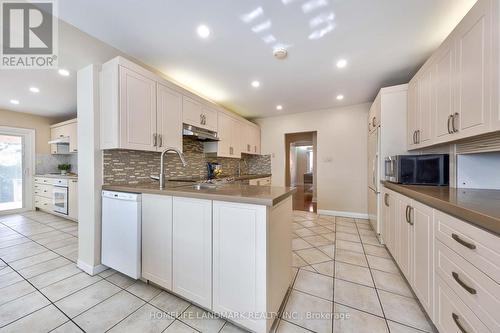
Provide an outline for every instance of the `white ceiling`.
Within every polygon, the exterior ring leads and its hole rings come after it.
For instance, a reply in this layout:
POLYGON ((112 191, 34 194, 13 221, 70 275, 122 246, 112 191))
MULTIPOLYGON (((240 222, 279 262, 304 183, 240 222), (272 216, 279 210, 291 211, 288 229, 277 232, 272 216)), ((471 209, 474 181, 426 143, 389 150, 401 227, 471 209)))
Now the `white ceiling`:
MULTIPOLYGON (((371 101, 380 87, 407 82, 418 68, 472 6, 475 0, 280 0, 254 1, 214 0, 210 1, 188 0, 177 1, 171 0, 72 0, 59 2, 59 15, 61 19, 117 49, 157 69, 188 88, 224 105, 245 116, 258 117, 320 109, 371 101), (289 57, 281 61, 271 56, 275 44, 288 45, 289 57), (211 35, 206 41, 196 36, 196 27, 203 23, 210 27, 211 35), (250 23, 245 23, 242 17, 256 9, 263 13, 250 23), (309 39, 311 35, 329 27, 334 27, 320 39, 309 39), (339 58, 346 58, 349 63, 345 69, 340 70, 334 65, 339 58), (266 31, 254 32, 251 28, 267 22, 271 25, 266 31), (326 17, 329 21, 314 27, 316 17, 326 17), (262 38, 271 34, 277 40, 273 43, 265 43, 262 38), (257 90, 249 84, 255 79, 262 83, 257 90), (342 93, 346 98, 340 102, 334 98, 342 93), (275 109, 277 104, 284 105, 282 112, 275 109), (309 10, 311 5, 319 5, 317 9, 309 10)), ((63 79, 53 71, 11 71, 6 79, 3 70, 0 82, 1 95, 0 108, 6 108, 4 99, 17 98, 21 100, 20 109, 50 115, 73 112, 76 108, 76 82, 73 77, 63 79), (34 83, 42 90, 35 104, 26 96, 29 103, 14 95, 34 83)), ((74 71, 91 62, 103 62, 119 52, 73 29, 67 28, 71 33, 60 33, 61 62, 74 71)))

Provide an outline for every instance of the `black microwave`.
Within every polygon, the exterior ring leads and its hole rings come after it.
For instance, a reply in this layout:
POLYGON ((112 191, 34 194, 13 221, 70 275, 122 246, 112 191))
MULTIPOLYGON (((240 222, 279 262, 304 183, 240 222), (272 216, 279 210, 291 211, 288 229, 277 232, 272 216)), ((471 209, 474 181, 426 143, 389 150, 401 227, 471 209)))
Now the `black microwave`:
POLYGON ((449 185, 449 154, 429 154, 427 155, 400 155, 388 157, 385 160, 385 179, 391 182, 410 185, 424 185, 445 186, 449 185))

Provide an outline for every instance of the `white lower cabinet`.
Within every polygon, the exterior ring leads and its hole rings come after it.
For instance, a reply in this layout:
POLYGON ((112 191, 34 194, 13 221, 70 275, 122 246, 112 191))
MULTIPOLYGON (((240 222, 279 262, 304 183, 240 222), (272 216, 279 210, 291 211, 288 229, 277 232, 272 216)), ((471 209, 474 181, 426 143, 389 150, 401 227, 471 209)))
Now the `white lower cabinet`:
POLYGON ((409 281, 411 281, 412 267, 412 254, 413 242, 411 220, 410 212, 412 200, 401 195, 396 197, 396 202, 399 208, 399 213, 396 221, 398 233, 398 245, 399 251, 398 260, 398 264, 405 277, 409 281))
MULTIPOLYGON (((213 207, 213 310, 218 313, 228 313, 249 314, 260 313, 265 314, 266 310, 266 242, 267 238, 266 207, 254 205, 214 201, 213 207)), ((241 317, 233 320, 255 331, 262 331, 261 326, 263 321, 256 318, 245 318, 241 317)))
POLYGON ((172 203, 173 199, 171 196, 144 194, 142 196, 142 277, 163 287, 170 290, 172 289, 172 238, 173 218, 172 203))
POLYGON ((212 308, 212 201, 208 200, 178 197, 173 197, 173 246, 172 250, 173 258, 173 291, 178 294, 206 308, 212 308))

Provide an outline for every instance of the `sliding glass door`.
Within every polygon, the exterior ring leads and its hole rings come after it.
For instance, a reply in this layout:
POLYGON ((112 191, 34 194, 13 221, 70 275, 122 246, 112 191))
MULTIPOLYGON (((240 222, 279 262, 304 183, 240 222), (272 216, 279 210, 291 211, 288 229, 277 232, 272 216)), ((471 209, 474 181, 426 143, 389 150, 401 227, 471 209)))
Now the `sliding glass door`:
POLYGON ((24 208, 23 207, 23 145, 23 137, 15 135, 7 135, 0 132, 0 212, 24 208))

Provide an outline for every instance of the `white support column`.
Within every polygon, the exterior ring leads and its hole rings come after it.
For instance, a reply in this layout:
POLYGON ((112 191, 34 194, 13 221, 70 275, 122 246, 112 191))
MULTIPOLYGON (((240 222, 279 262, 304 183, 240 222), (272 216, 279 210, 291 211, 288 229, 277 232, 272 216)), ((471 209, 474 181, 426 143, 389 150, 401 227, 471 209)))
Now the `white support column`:
POLYGON ((107 268, 101 264, 101 202, 102 170, 102 152, 100 148, 100 120, 99 65, 90 65, 78 71, 77 78, 77 103, 78 125, 78 151, 79 173, 78 217, 79 225, 78 267, 91 275, 97 274, 107 268))

